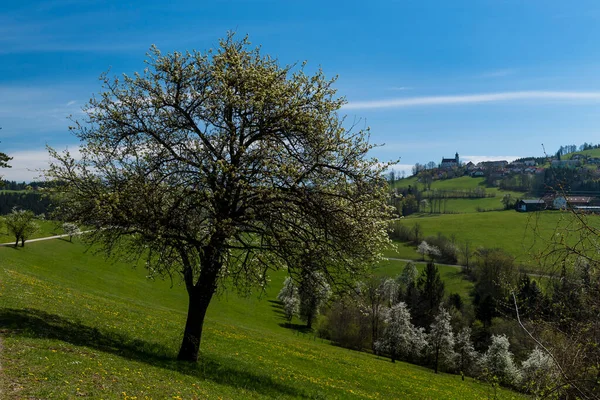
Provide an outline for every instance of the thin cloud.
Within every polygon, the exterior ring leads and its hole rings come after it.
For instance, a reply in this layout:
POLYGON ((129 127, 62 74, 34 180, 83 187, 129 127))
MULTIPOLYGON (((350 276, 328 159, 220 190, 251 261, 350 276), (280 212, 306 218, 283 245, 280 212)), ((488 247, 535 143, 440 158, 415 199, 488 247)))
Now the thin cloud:
MULTIPOLYGON (((12 168, 0 169, 0 175, 3 179, 21 182, 21 181, 44 180, 44 171, 49 168, 51 157, 46 149, 35 149, 37 150, 9 151, 6 153, 13 158, 9 163, 12 168)), ((69 146, 71 155, 76 159, 81 159, 80 149, 78 145, 69 146)))
POLYGON ((460 95, 438 96, 413 97, 355 102, 350 102, 343 107, 345 109, 378 109, 426 106, 473 104, 499 102, 505 102, 523 100, 547 100, 576 101, 581 100, 596 101, 600 101, 600 92, 540 91, 517 91, 513 92, 504 92, 460 95))
POLYGON ((489 71, 482 74, 481 77, 484 78, 494 78, 503 77, 511 75, 515 75, 516 71, 515 69, 499 69, 497 70, 489 71))

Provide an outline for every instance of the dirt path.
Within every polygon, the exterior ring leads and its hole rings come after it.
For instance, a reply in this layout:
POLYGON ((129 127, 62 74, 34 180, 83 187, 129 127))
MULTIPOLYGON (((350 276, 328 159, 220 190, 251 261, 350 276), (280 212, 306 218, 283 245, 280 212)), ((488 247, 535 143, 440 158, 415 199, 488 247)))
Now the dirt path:
MULTIPOLYGON (((28 243, 47 240, 57 239, 65 237, 69 237, 69 234, 60 234, 62 235, 58 235, 47 237, 46 237, 31 239, 26 240, 25 242, 28 243)), ((16 242, 12 242, 4 243, 0 243, 0 246, 14 246, 16 242)), ((80 233, 78 234, 80 235, 88 232, 90 231, 85 231, 80 233)), ((72 235, 75 236, 77 235, 72 235)))

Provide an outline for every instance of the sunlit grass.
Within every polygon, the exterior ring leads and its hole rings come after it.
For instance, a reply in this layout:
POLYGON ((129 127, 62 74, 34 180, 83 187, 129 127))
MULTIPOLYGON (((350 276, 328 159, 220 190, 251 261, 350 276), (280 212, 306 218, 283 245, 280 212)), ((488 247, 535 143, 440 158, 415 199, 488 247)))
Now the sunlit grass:
MULTIPOLYGON (((24 248, 0 248, 0 335, 4 344, 0 358, 3 368, 0 378, 5 398, 48 398, 161 399, 224 398, 235 399, 258 398, 370 398, 374 399, 411 398, 481 399, 491 393, 490 386, 468 379, 464 382, 457 376, 433 373, 427 369, 403 363, 391 363, 385 359, 332 346, 311 335, 299 335, 296 331, 285 328, 278 304, 273 300, 281 285, 285 273, 272 273, 270 286, 262 296, 239 297, 233 294, 221 294, 210 306, 203 338, 200 362, 196 366, 175 361, 184 322, 187 296, 179 281, 150 281, 145 278, 145 271, 127 264, 107 262, 78 244, 60 240, 31 243, 24 248)), ((515 393, 502 390, 499 398, 521 398, 515 393)), ((401 266, 391 263, 380 267, 392 273, 401 266)))

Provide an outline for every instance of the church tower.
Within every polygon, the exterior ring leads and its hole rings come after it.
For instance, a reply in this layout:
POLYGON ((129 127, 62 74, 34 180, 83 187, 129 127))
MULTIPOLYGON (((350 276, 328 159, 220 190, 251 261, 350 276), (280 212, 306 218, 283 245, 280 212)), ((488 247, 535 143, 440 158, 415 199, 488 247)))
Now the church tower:
POLYGON ((455 155, 455 160, 458 167, 460 165, 459 160, 459 155, 457 151, 455 155))

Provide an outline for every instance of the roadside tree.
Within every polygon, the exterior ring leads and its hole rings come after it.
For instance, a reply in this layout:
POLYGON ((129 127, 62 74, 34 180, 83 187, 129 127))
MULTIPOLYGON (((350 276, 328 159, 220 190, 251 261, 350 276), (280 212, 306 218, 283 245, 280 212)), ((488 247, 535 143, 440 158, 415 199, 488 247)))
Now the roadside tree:
POLYGON ((12 212, 5 217, 5 222, 9 233, 15 237, 15 247, 18 246, 19 241, 21 241, 21 247, 23 247, 26 240, 39 229, 39 225, 35 221, 35 215, 32 211, 26 210, 20 210, 16 208, 13 208, 12 212))
POLYGON ((66 222, 62 225, 63 231, 69 236, 69 240, 71 243, 73 236, 79 235, 81 232, 77 224, 72 223, 68 222, 66 222))
POLYGON ((245 291, 266 285, 268 270, 286 267, 292 276, 308 268, 320 272, 327 283, 352 285, 378 258, 381 250, 389 243, 386 228, 391 212, 388 201, 389 193, 383 173, 390 165, 368 158, 368 131, 347 127, 337 114, 346 100, 337 97, 333 84, 320 70, 311 76, 304 73, 304 66, 282 66, 274 59, 250 48, 249 41, 228 35, 214 51, 164 54, 152 47, 143 73, 112 79, 103 75, 104 91, 87 103, 85 121, 76 121, 72 130, 81 142, 81 159, 49 149, 54 160, 47 174, 62 183, 56 189, 65 203, 57 209, 64 221, 97 228, 85 238, 102 247, 109 254, 144 258, 151 273, 169 276, 180 273, 189 296, 188 314, 178 360, 197 361, 206 311, 217 288, 235 288, 245 291), (307 264, 306 255, 314 258, 307 264))

